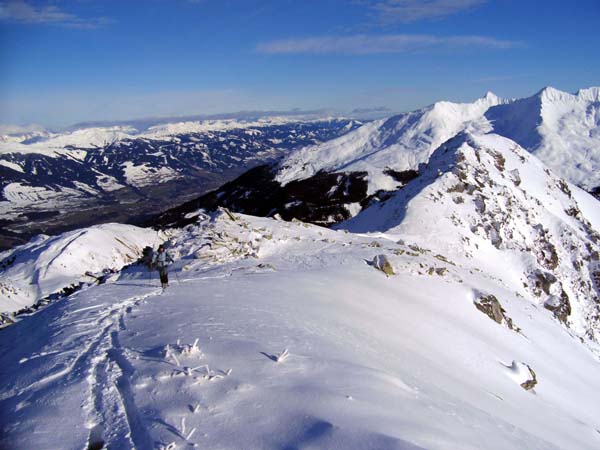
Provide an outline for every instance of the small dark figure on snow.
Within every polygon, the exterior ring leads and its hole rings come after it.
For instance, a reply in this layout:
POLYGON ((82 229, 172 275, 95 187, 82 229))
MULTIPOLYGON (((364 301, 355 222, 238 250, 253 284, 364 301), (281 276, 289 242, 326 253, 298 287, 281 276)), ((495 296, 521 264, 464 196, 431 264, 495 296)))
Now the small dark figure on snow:
POLYGON ((172 258, 166 251, 163 245, 160 245, 157 252, 154 255, 152 261, 153 266, 157 267, 160 277, 161 285, 164 290, 168 286, 168 274, 167 269, 169 264, 175 262, 172 258))

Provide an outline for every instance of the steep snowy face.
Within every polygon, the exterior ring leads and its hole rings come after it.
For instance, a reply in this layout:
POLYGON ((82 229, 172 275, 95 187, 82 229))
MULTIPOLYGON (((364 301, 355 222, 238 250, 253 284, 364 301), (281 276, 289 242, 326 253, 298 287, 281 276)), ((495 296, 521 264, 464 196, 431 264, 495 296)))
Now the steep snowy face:
POLYGON ((392 176, 386 173, 389 168, 398 171, 417 169, 419 164, 427 161, 433 150, 463 129, 486 131, 489 127, 487 121, 482 120, 484 112, 492 106, 507 102, 489 92, 486 96, 472 103, 460 104, 448 102, 439 102, 424 109, 369 123, 346 135, 320 145, 303 148, 292 153, 281 162, 277 178, 280 183, 285 184, 295 180, 308 178, 320 171, 333 172, 367 172, 369 181, 369 194, 380 190, 394 190, 398 184, 392 176))
POLYGON ((531 97, 492 107, 484 115, 490 121, 495 133, 505 136, 515 141, 534 154, 559 175, 589 191, 600 186, 600 88, 592 88, 581 90, 574 95, 548 87, 531 97))
POLYGON ((152 246, 158 235, 154 230, 119 224, 105 224, 66 233, 53 237, 40 235, 29 243, 0 254, 0 312, 13 312, 32 305, 50 295, 59 293, 65 289, 84 283, 93 283, 107 271, 115 271, 136 260, 140 257, 145 246, 152 246))
POLYGON ((600 233, 600 212, 594 199, 586 193, 555 175, 534 157, 513 141, 497 135, 477 135, 462 133, 443 145, 435 151, 421 176, 411 182, 387 201, 369 208, 339 227, 355 232, 384 232, 446 254, 500 278, 520 295, 551 310, 557 318, 578 332, 600 340, 600 233))

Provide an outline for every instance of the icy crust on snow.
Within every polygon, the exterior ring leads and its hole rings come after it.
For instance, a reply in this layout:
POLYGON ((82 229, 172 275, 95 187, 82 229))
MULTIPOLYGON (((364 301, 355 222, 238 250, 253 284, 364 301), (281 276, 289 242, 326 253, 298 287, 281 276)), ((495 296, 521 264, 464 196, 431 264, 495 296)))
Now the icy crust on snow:
POLYGON ((555 310, 556 317, 567 323, 577 333, 600 340, 599 301, 600 288, 594 278, 600 280, 600 239, 597 200, 553 174, 538 160, 511 140, 495 135, 474 135, 466 133, 453 138, 435 151, 422 175, 384 203, 373 206, 339 227, 355 232, 379 232, 406 237, 420 245, 428 245, 448 253, 461 260, 477 260, 479 269, 504 279, 521 295, 541 305, 552 296, 561 298, 560 307, 555 310))
POLYGON ((130 267, 114 282, 82 291, 5 330, 0 345, 0 442, 4 448, 188 448, 235 449, 330 448, 357 449, 432 449, 467 448, 588 449, 600 446, 600 370, 597 345, 581 342, 544 310, 517 296, 508 268, 503 279, 475 270, 479 261, 463 264, 436 250, 386 236, 362 236, 307 225, 222 213, 172 234, 170 253, 175 257, 170 286, 163 294, 144 268, 130 267), (482 291, 497 298, 520 331, 515 332, 483 315, 472 303, 482 291), (366 263, 385 253, 398 275, 388 277, 366 263), (521 386, 531 378, 531 367, 538 382, 529 392, 521 386))
POLYGON ((144 246, 151 245, 157 238, 157 234, 154 230, 119 224, 105 224, 66 233, 53 237, 41 235, 29 243, 4 252, 0 253, 0 312, 13 312, 32 305, 45 297, 82 282, 90 283, 96 280, 87 274, 97 276, 102 275, 105 270, 119 270, 124 266, 138 259, 144 246))
POLYGON ((394 190, 399 183, 384 173, 386 169, 402 170, 417 169, 419 164, 427 161, 432 151, 444 142, 465 128, 484 130, 490 129, 487 122, 481 120, 485 111, 492 106, 507 102, 489 92, 486 96, 472 103, 459 104, 448 102, 439 102, 421 110, 366 124, 353 132, 319 145, 302 148, 287 156, 280 164, 277 180, 283 184, 315 175, 318 171, 340 172, 367 171, 369 181, 369 194, 381 190, 394 190))

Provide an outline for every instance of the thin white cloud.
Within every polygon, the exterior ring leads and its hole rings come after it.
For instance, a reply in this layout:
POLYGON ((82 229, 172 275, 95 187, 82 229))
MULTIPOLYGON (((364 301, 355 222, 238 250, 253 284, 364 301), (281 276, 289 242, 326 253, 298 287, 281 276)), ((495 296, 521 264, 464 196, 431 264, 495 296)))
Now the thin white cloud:
POLYGON ((362 4, 366 4, 373 10, 377 17, 378 22, 385 24, 398 23, 407 23, 427 19, 439 19, 465 11, 473 9, 485 3, 488 0, 358 0, 362 4))
POLYGON ((483 36, 448 36, 444 37, 422 34, 395 34, 393 35, 358 35, 338 37, 328 36, 280 40, 257 44, 257 52, 267 54, 340 54, 357 55, 403 53, 416 52, 439 49, 475 48, 494 49, 507 49, 522 46, 519 42, 504 40, 483 36))
POLYGON ((105 17, 83 18, 73 14, 62 11, 56 5, 39 6, 35 6, 23 0, 12 0, 5 2, 0 2, 0 22, 10 23, 33 24, 46 24, 57 25, 76 28, 92 28, 113 22, 105 17))

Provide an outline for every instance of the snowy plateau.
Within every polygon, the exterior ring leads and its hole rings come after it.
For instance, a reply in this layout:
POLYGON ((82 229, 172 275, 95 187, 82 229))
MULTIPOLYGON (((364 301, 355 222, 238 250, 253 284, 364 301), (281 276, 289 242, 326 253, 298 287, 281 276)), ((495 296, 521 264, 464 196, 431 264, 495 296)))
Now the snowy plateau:
POLYGON ((598 199, 586 192, 597 186, 598 90, 588 89, 574 95, 546 89, 528 100, 503 100, 491 94, 471 104, 440 103, 416 112, 366 124, 332 141, 295 150, 279 162, 254 170, 213 193, 211 212, 198 200, 163 217, 175 225, 158 231, 129 225, 107 224, 36 239, 0 254, 0 309, 6 325, 0 332, 0 448, 18 449, 418 449, 600 449, 600 211, 598 199), (146 246, 156 247, 165 241, 173 258, 168 289, 162 290, 156 274, 137 262, 146 246), (327 228, 289 217, 303 205, 306 213, 331 199, 347 210, 327 228), (251 216, 253 194, 278 207, 265 207, 264 217, 251 216), (579 162, 577 152, 584 152, 592 167, 579 162))

